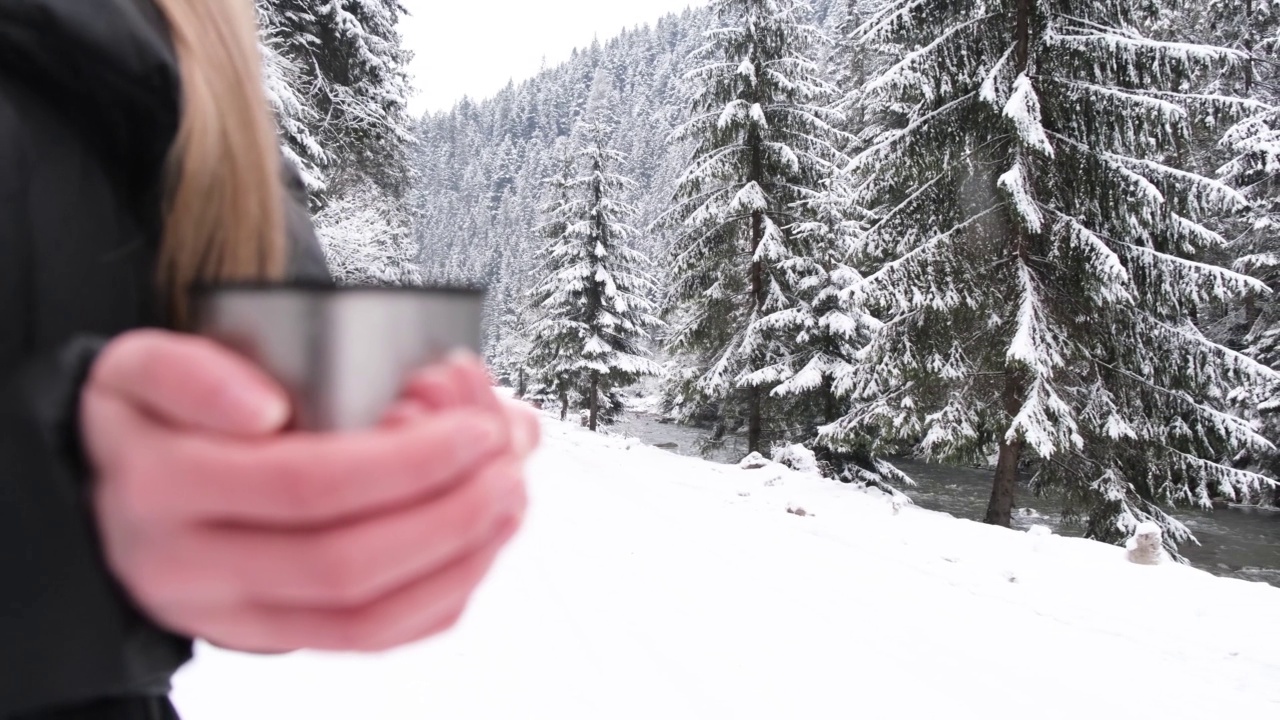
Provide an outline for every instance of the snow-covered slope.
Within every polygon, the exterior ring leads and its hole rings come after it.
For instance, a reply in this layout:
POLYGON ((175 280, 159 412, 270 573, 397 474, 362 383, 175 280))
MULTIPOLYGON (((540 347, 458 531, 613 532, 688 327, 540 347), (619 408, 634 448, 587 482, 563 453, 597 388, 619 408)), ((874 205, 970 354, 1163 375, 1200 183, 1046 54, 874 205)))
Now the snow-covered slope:
POLYGON ((197 660, 177 677, 175 698, 185 720, 663 719, 904 718, 1280 718, 1280 589, 1216 577, 1182 566, 1139 567, 1124 561, 1124 550, 1083 540, 1018 533, 951 518, 774 466, 750 471, 681 457, 625 439, 600 437, 548 420, 546 446, 532 467, 533 508, 527 528, 482 591, 462 624, 447 636, 375 658, 310 654, 257 658, 200 647, 197 660))

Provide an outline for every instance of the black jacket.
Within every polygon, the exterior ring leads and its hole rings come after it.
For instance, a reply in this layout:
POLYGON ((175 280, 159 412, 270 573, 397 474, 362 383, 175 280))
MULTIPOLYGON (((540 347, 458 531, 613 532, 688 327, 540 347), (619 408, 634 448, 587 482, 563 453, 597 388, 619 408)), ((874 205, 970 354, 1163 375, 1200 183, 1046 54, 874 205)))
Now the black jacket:
MULTIPOLYGON (((85 470, 77 438, 77 403, 81 386, 98 347, 128 329, 162 324, 153 279, 160 222, 159 200, 162 165, 177 128, 180 96, 178 67, 161 18, 150 0, 1 0, 0 5, 0 717, 149 718, 163 712, 170 675, 190 656, 190 640, 166 635, 140 615, 106 570, 84 494, 85 470)), ((306 215, 303 191, 292 173, 289 216, 294 276, 311 280, 329 277, 306 215)))

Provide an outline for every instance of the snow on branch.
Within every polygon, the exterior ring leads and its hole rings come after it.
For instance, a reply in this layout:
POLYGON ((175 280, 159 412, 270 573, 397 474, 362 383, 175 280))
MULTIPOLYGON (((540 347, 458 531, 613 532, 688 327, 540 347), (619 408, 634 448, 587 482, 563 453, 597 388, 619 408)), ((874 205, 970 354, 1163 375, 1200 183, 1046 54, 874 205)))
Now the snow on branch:
POLYGON ((1188 118, 1186 110, 1180 105, 1163 98, 1166 97, 1190 97, 1179 94, 1132 91, 1085 82, 1054 77, 1047 77, 1048 81, 1089 94, 1099 96, 1142 107, 1160 117, 1165 122, 1170 124, 1185 123, 1188 118))
POLYGON ((1003 110, 1003 115, 1012 120, 1018 135, 1024 144, 1047 158, 1054 158, 1054 151, 1049 141, 1042 123, 1040 100, 1031 81, 1027 74, 1021 73, 1015 80, 1010 97, 1003 110))
POLYGON ((901 140, 910 136, 922 128, 958 109, 963 108, 976 94, 970 93, 954 100, 914 120, 905 128, 887 133, 885 139, 865 150, 853 158, 847 171, 852 171, 868 169, 874 161, 878 160, 892 151, 893 147, 901 140))
POLYGON ((1065 27, 1067 34, 1051 28, 1045 39, 1050 43, 1081 48, 1085 47, 1104 48, 1116 54, 1123 52, 1132 55, 1140 51, 1153 52, 1164 58, 1177 59, 1186 65, 1223 62, 1238 63, 1248 61, 1248 55, 1242 51, 1216 46, 1186 43, 1159 41, 1113 31, 1095 31, 1065 27))
POLYGON ((1078 451, 1083 449, 1084 443, 1069 405, 1063 401, 1045 377, 1037 375, 1028 388, 1020 408, 1011 422, 1005 436, 1006 442, 1016 442, 1019 438, 1032 448, 1041 459, 1050 459, 1058 452, 1073 449, 1078 451))
POLYGON ((908 76, 915 77, 918 72, 917 67, 921 61, 943 47, 956 35, 993 18, 1000 17, 1000 13, 990 13, 985 15, 951 26, 926 46, 907 54, 901 61, 884 71, 864 85, 864 93, 874 93, 886 88, 903 84, 908 76))
POLYGON ((1030 269, 1025 263, 1019 260, 1017 264, 1018 287, 1021 297, 1014 335, 1006 352, 1007 361, 1024 366, 1037 376, 1047 378, 1052 377, 1055 370, 1063 366, 1064 362, 1059 344, 1048 327, 1048 316, 1030 269))
MULTIPOLYGON (((1177 348, 1181 348, 1181 353, 1194 352, 1215 356, 1226 365, 1240 373, 1245 381, 1257 384, 1280 383, 1280 373, 1234 350, 1208 340, 1202 335, 1175 328, 1147 314, 1136 316, 1142 329, 1157 341, 1171 343, 1169 353, 1178 353, 1177 348)), ((1095 359, 1096 363, 1121 374, 1187 407, 1203 413, 1226 425, 1248 433, 1253 433, 1249 421, 1196 401, 1184 392, 1161 387, 1135 372, 1095 359)))
POLYGON ((1055 211, 1056 223, 1055 232, 1062 233, 1065 240, 1088 259, 1094 270, 1096 276, 1101 282, 1102 299, 1112 303, 1132 303, 1134 298, 1131 278, 1120 258, 1101 237, 1072 217, 1055 211))
POLYGON ((1043 230, 1044 218, 1024 171, 1022 162, 1016 161, 1011 169, 998 178, 997 186, 1007 194, 1012 207, 1013 214, 1030 234, 1038 234, 1043 230))
POLYGON ((1123 242, 1115 242, 1130 254, 1133 261, 1148 267, 1160 275, 1168 276, 1164 281, 1178 287, 1195 287, 1202 303, 1209 301, 1225 302, 1239 299, 1250 294, 1269 295, 1270 291, 1264 283, 1252 277, 1218 266, 1187 259, 1160 252, 1154 249, 1123 242))
POLYGON ((897 0, 897 2, 889 2, 878 12, 855 29, 852 34, 857 38, 861 44, 869 45, 876 41, 881 39, 881 35, 893 27, 895 23, 918 15, 921 9, 936 0, 897 0))
POLYGON ((1011 46, 997 61, 986 74, 979 90, 979 99, 998 111, 1003 111, 1008 98, 1002 98, 997 82, 1001 74, 1005 69, 1016 48, 1011 46))
POLYGON ((1196 189, 1212 209, 1227 212, 1238 210, 1248 206, 1248 201, 1239 192, 1222 182, 1191 172, 1172 167, 1152 160, 1135 158, 1105 152, 1100 155, 1120 166, 1126 166, 1171 180, 1182 185, 1196 189))

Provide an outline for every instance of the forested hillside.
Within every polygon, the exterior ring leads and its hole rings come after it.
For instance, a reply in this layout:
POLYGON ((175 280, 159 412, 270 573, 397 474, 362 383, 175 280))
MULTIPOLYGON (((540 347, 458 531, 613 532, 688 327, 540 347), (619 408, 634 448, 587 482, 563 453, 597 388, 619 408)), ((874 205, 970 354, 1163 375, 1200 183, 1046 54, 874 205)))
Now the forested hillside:
MULTIPOLYGON (((678 84, 688 53, 701 42, 706 23, 705 14, 689 12, 680 18, 671 17, 575 52, 571 60, 481 102, 464 98, 452 111, 425 117, 414 131, 421 143, 415 163, 418 181, 411 199, 416 237, 422 248, 422 264, 429 280, 445 282, 485 282, 506 307, 532 282, 547 196, 546 180, 556 174, 570 134, 585 111, 599 70, 601 82, 611 83, 609 99, 616 122, 614 147, 625 156, 620 171, 637 183, 624 198, 640 208, 636 226, 645 228, 665 206, 665 197, 683 158, 680 148, 669 143, 668 136, 681 121, 684 109, 678 84)), ((661 247, 653 233, 641 233, 636 247, 651 252, 661 247)))
POLYGON ((1280 171, 1276 10, 1258 0, 1133 2, 1045 0, 714 0, 709 6, 580 50, 567 62, 483 101, 466 100, 417 124, 408 207, 427 280, 487 283, 493 292, 487 350, 500 374, 525 392, 593 415, 617 409, 617 391, 661 361, 666 409, 680 419, 741 436, 760 453, 798 441, 815 450, 831 476, 885 486, 909 482, 886 461, 905 453, 944 463, 996 466, 987 522, 1008 526, 1017 478, 1029 478, 1032 491, 1058 494, 1092 537, 1117 542, 1145 520, 1162 524, 1171 550, 1191 536, 1167 508, 1274 499, 1277 385, 1275 172, 1280 171), (651 302, 663 324, 628 313, 651 302), (631 250, 651 262, 616 265, 631 250))

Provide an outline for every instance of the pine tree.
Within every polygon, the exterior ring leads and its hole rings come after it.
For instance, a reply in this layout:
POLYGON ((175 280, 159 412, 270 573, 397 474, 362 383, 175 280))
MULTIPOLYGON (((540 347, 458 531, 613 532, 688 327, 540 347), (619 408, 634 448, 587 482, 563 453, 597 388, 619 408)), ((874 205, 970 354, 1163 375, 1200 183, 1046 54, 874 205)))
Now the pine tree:
POLYGON ((267 76, 289 151, 309 175, 313 192, 323 184, 328 194, 313 193, 318 198, 340 195, 361 185, 365 177, 374 180, 384 192, 398 198, 406 188, 409 132, 407 115, 408 81, 406 67, 411 55, 402 45, 397 26, 406 11, 399 0, 257 0, 263 31, 264 55, 267 61, 267 76))
POLYGON ((1105 0, 1006 0, 998 1, 893 0, 856 30, 861 48, 896 54, 896 63, 863 87, 864 106, 903 112, 905 123, 887 131, 854 159, 856 205, 875 210, 875 222, 860 240, 860 260, 870 272, 854 291, 884 323, 847 382, 854 409, 827 431, 834 444, 869 443, 879 452, 910 449, 930 459, 971 464, 997 458, 988 522, 1009 526, 1018 470, 1030 463, 1033 491, 1061 491, 1070 515, 1086 515, 1088 536, 1109 542, 1124 539, 1143 520, 1161 523, 1171 551, 1191 534, 1160 505, 1210 505, 1213 496, 1238 498, 1259 492, 1266 479, 1228 465, 1237 451, 1269 446, 1248 424, 1225 411, 1234 391, 1274 378, 1266 368, 1206 339, 1193 323, 1200 311, 1263 289, 1249 278, 1203 261, 1207 252, 1226 243, 1205 222, 1246 205, 1236 190, 1180 166, 1195 120, 1233 112, 1232 100, 1186 90, 1207 71, 1240 62, 1242 54, 1224 48, 1155 42, 1140 35, 1141 19, 1130 6, 1105 0))
POLYGON ((778 324, 765 321, 797 305, 787 264, 809 255, 805 241, 797 237, 792 227, 804 219, 801 203, 812 198, 835 157, 830 122, 837 116, 821 105, 833 91, 821 77, 819 67, 806 53, 826 39, 808 22, 810 7, 804 0, 714 0, 710 10, 722 25, 708 34, 709 42, 692 56, 705 64, 688 75, 695 88, 691 118, 676 136, 695 144, 691 160, 675 191, 674 206, 662 220, 679 231, 672 248, 671 290, 666 307, 676 326, 669 339, 669 349, 690 359, 692 368, 675 379, 674 393, 680 414, 688 418, 710 406, 718 406, 720 416, 746 415, 749 451, 761 450, 769 391, 786 378, 783 366, 795 340, 778 324))
POLYGON ((533 356, 546 363, 547 373, 560 386, 572 384, 587 404, 589 429, 595 431, 602 416, 607 419, 621 408, 617 391, 644 377, 662 373, 642 346, 650 330, 659 325, 649 298, 656 289, 643 269, 647 259, 629 246, 637 232, 625 222, 637 211, 617 198, 632 182, 613 171, 623 158, 609 147, 609 113, 601 107, 575 129, 579 144, 578 159, 584 173, 565 182, 564 175, 552 183, 563 199, 554 207, 552 227, 561 231, 545 249, 546 276, 533 293, 534 304, 543 313, 533 326, 533 356))

